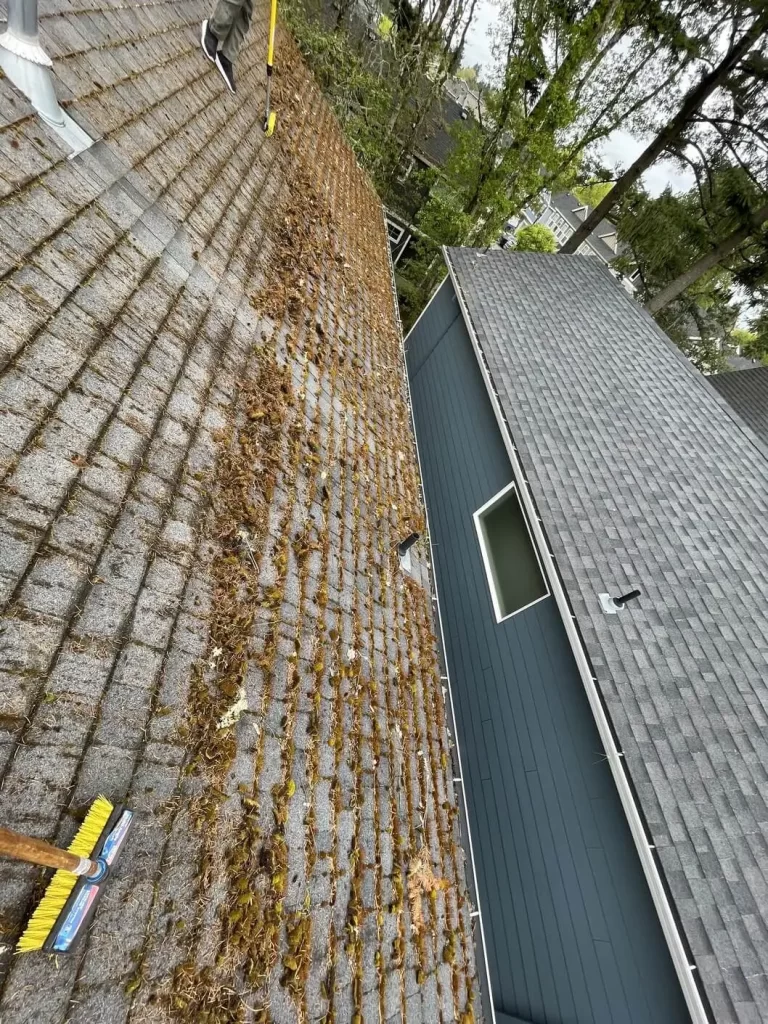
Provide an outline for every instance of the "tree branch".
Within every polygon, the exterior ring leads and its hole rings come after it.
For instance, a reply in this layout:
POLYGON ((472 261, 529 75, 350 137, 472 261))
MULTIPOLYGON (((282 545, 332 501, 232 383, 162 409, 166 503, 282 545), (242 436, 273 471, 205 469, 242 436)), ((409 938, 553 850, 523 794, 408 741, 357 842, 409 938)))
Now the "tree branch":
POLYGON ((768 219, 768 202, 751 214, 746 223, 716 245, 710 251, 664 288, 646 304, 646 309, 654 314, 666 306, 707 272, 720 264, 732 252, 758 231, 768 219))
POLYGON ((743 55, 747 53, 768 28, 768 7, 764 7, 762 13, 752 24, 750 28, 728 52, 715 70, 702 77, 686 94, 678 111, 634 162, 600 204, 592 211, 566 243, 559 250, 563 253, 573 253, 621 198, 640 179, 642 175, 680 136, 685 127, 707 99, 726 79, 743 55))
POLYGON ((755 176, 750 167, 745 163, 726 133, 716 124, 711 125, 724 141, 726 145, 733 155, 739 165, 758 189, 762 189, 763 186, 755 176))

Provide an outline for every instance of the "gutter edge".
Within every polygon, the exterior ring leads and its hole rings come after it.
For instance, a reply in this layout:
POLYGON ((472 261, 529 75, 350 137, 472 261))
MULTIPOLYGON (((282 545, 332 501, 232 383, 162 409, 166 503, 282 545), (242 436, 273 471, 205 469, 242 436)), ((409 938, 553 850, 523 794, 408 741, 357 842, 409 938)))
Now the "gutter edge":
MULTIPOLYGON (((497 1024, 493 1000, 490 971, 487 954, 487 949, 473 847, 464 778, 449 667, 447 662, 445 641, 436 576, 432 538, 423 483, 422 465, 418 443, 405 355, 405 343, 397 298, 394 271, 389 243, 387 249, 395 316, 401 345, 401 368, 419 475, 419 483, 428 535, 430 560, 429 573, 437 616, 438 638, 445 670, 452 729, 452 737, 455 748, 458 765, 467 838, 468 852, 471 866, 476 902, 477 919, 479 924, 485 974, 491 1018, 490 1024, 497 1024)), ((442 286, 441 282, 410 330, 409 335, 442 286)), ((382 205, 382 215, 386 235, 386 213, 382 205)))

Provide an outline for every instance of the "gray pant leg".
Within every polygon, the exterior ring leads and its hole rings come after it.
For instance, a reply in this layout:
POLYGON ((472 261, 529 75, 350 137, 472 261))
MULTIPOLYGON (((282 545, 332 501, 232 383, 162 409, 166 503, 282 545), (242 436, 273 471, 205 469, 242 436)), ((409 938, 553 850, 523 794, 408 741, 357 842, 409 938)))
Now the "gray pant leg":
POLYGON ((219 41, 220 47, 224 43, 240 13, 244 0, 219 0, 214 13, 209 22, 209 27, 219 41))
MULTIPOLYGON (((239 11, 232 24, 222 44, 221 50, 229 60, 234 63, 241 46, 250 26, 253 9, 253 0, 238 0, 239 11)), ((226 0, 219 0, 220 4, 226 0)), ((233 0, 227 0, 230 4, 233 0)))

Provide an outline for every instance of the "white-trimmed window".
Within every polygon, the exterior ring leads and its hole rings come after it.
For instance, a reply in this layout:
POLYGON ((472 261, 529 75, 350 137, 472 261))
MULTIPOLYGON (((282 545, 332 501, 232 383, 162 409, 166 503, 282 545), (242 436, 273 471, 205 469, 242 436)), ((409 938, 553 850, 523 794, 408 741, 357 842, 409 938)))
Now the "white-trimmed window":
POLYGON ((608 262, 602 254, 595 249, 588 239, 577 248, 577 253, 598 260, 605 265, 608 266, 608 262))
POLYGON ((413 155, 408 155, 398 169, 397 178, 402 182, 407 180, 416 167, 416 162, 413 155))
POLYGON ((567 242, 573 232, 572 228, 559 212, 552 209, 550 214, 544 222, 553 232, 557 240, 561 245, 567 242))
POLYGON ((394 222, 387 217, 386 220, 388 232, 388 236, 391 244, 394 246, 398 245, 402 239, 404 234, 404 228, 394 222))
POLYGON ((510 483, 473 514, 497 622, 502 621, 548 596, 549 591, 534 542, 514 483, 510 483))

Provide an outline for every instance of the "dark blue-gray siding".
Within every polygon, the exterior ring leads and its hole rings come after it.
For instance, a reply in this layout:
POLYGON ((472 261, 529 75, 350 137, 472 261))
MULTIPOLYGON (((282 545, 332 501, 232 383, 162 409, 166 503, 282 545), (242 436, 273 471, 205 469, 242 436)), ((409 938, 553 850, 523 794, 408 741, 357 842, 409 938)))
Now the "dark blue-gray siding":
POLYGON ((497 625, 473 521, 473 512, 512 480, 512 470, 450 281, 446 281, 408 339, 407 357, 445 634, 445 653, 452 681, 495 1007, 512 1018, 542 1024, 678 1024, 689 1019, 672 963, 555 601, 551 596, 497 625))

